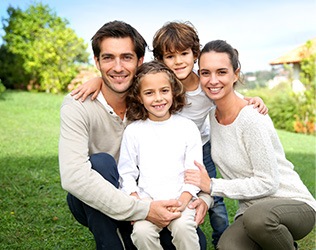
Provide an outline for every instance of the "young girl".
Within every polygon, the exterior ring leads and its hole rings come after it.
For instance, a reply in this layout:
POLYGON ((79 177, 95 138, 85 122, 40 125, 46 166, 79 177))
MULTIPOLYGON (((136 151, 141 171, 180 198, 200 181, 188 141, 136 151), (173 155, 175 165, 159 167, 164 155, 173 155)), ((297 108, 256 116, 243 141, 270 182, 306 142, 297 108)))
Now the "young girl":
POLYGON ((212 157, 224 179, 210 178, 204 168, 198 164, 200 171, 188 170, 186 174, 186 183, 198 185, 202 190, 214 196, 218 195, 238 200, 239 208, 236 214, 234 223, 225 231, 219 241, 218 249, 234 249, 238 250, 251 249, 284 250, 295 249, 297 244, 292 241, 301 239, 309 233, 315 225, 316 203, 313 197, 300 179, 299 175, 294 170, 294 166, 285 158, 285 154, 270 117, 262 115, 255 111, 247 102, 236 95, 234 87, 239 79, 240 65, 237 51, 224 41, 218 40, 207 43, 201 52, 199 60, 199 72, 202 88, 209 98, 214 100, 216 107, 210 113, 212 157))
MULTIPOLYGON (((121 189, 129 195, 134 196, 138 199, 149 199, 156 200, 177 198, 182 204, 180 210, 182 214, 180 218, 173 221, 167 226, 173 237, 173 243, 177 249, 200 249, 199 240, 196 230, 195 215, 195 210, 186 207, 196 197, 199 190, 196 186, 189 184, 184 184, 184 170, 189 169, 197 169, 194 164, 195 160, 202 160, 202 145, 199 131, 192 121, 177 114, 185 104, 185 93, 181 83, 170 69, 157 61, 142 64, 137 72, 132 86, 127 98, 127 118, 132 122, 124 131, 118 164, 118 169, 120 176, 121 189)), ((133 242, 138 249, 162 249, 159 240, 159 233, 162 229, 148 221, 135 221, 132 236, 133 242)))

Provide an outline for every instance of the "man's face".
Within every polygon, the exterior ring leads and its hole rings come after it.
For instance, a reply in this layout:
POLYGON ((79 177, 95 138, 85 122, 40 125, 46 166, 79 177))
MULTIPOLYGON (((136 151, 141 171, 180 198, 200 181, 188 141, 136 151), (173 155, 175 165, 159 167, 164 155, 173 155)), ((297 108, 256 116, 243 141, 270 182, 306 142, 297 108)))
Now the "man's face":
POLYGON ((136 72, 138 66, 142 65, 143 58, 138 59, 136 54, 134 50, 134 46, 131 38, 128 37, 124 38, 107 38, 103 39, 100 45, 100 53, 99 58, 95 57, 95 62, 97 67, 101 73, 104 82, 109 89, 116 93, 124 93, 128 90, 132 83, 132 80, 136 72))

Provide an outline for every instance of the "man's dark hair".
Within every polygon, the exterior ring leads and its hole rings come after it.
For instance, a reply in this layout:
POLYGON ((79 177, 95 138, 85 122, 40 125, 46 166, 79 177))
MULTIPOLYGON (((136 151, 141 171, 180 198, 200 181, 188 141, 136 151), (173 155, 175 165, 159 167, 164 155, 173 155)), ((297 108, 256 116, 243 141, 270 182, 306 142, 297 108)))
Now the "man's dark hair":
POLYGON ((140 35, 138 31, 130 25, 122 21, 118 21, 116 20, 107 23, 102 26, 95 34, 91 39, 94 56, 98 58, 100 54, 100 45, 103 39, 106 38, 123 38, 130 37, 134 45, 134 50, 138 58, 144 57, 147 44, 144 38, 140 35))

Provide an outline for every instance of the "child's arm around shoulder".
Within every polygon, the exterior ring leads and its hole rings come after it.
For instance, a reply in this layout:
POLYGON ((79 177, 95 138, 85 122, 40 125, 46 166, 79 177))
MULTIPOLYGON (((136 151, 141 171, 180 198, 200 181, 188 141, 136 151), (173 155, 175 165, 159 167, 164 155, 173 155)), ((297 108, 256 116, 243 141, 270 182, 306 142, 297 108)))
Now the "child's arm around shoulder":
POLYGON ((259 97, 244 97, 245 100, 248 101, 248 105, 253 105, 255 109, 257 109, 260 114, 266 115, 268 113, 268 109, 263 100, 259 97))
POLYGON ((79 100, 80 99, 83 103, 87 97, 92 93, 91 100, 95 100, 101 90, 102 85, 103 81, 101 77, 96 77, 91 79, 79 86, 71 92, 71 95, 77 100, 79 100))

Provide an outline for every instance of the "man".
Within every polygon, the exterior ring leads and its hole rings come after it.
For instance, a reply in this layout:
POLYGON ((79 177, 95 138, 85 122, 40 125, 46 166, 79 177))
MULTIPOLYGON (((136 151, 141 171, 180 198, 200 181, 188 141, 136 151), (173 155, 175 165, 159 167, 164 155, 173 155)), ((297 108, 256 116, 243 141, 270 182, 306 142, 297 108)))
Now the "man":
POLYGON ((123 132, 128 123, 125 117, 126 104, 125 99, 138 66, 142 64, 147 44, 141 35, 131 25, 118 21, 113 21, 106 24, 100 28, 92 38, 92 45, 96 67, 100 71, 104 83, 96 101, 88 99, 84 102, 77 101, 69 95, 66 96, 61 108, 61 126, 59 148, 59 162, 62 187, 68 192, 67 201, 70 209, 76 219, 82 224, 88 227, 93 234, 97 245, 97 249, 124 249, 117 231, 119 227, 126 248, 129 248, 128 244, 129 232, 124 232, 126 225, 122 226, 120 221, 130 221, 146 219, 164 228, 172 220, 179 217, 181 213, 172 213, 167 210, 168 206, 180 206, 176 200, 147 202, 135 199, 118 190, 119 178, 116 166, 123 132))

